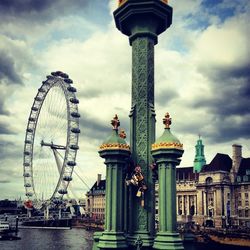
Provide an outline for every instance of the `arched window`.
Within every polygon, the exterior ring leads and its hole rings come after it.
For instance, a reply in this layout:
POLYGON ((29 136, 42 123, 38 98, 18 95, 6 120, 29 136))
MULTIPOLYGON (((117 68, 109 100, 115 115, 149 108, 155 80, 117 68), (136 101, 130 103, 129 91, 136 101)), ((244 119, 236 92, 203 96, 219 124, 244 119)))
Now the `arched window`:
POLYGON ((213 183, 213 179, 211 177, 207 177, 205 183, 206 181, 207 186, 208 185, 213 183))

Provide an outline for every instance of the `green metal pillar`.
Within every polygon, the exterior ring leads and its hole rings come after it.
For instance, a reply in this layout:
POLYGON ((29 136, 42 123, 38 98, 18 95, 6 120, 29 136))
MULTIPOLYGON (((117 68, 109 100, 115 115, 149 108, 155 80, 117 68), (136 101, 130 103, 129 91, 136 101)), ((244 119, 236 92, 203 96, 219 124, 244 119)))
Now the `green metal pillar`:
POLYGON ((120 124, 117 114, 111 122, 113 126, 113 131, 110 137, 101 145, 99 153, 101 157, 105 159, 106 171, 106 175, 105 220, 105 229, 101 236, 97 239, 94 245, 98 249, 122 249, 127 248, 126 238, 124 232, 124 211, 125 189, 125 178, 127 163, 130 156, 130 149, 126 142, 123 138, 119 136, 118 132, 118 128, 120 124))
POLYGON ((130 247, 136 246, 138 237, 142 240, 142 244, 143 248, 152 248, 154 240, 155 216, 155 209, 154 184, 152 178, 152 174, 149 168, 152 162, 151 150, 151 146, 155 139, 155 122, 154 99, 154 45, 157 44, 157 36, 168 28, 172 22, 172 8, 168 6, 166 1, 156 0, 121 0, 118 9, 114 11, 114 16, 117 28, 124 34, 129 36, 129 41, 132 48, 132 106, 130 114, 131 123, 130 130, 130 142, 131 146, 132 158, 135 164, 140 166, 148 189, 145 193, 145 207, 140 206, 140 200, 136 196, 136 191, 131 187, 129 192, 128 217, 128 232, 127 241, 130 247))
POLYGON ((163 120, 166 126, 163 134, 152 146, 152 154, 154 158, 158 168, 159 184, 159 231, 156 236, 153 248, 158 249, 170 250, 171 249, 177 249, 179 250, 184 249, 182 242, 177 232, 176 223, 177 220, 176 215, 176 165, 179 165, 181 157, 183 153, 183 147, 179 140, 171 133, 170 129, 171 119, 168 112, 163 120))

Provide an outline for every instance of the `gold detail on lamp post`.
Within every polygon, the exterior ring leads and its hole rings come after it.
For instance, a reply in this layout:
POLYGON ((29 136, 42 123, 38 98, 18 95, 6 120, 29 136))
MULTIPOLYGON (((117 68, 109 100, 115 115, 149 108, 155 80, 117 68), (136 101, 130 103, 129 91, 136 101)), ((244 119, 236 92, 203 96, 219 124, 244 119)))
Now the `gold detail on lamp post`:
POLYGON ((168 112, 167 112, 165 116, 165 118, 163 118, 163 124, 165 124, 165 128, 169 129, 172 122, 170 116, 168 112))

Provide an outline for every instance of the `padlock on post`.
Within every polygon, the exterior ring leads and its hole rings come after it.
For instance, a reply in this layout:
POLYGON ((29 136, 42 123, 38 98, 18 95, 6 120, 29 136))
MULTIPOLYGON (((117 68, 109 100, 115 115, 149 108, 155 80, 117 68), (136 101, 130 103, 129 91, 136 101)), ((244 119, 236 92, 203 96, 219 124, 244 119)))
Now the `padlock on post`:
POLYGON ((144 178, 142 174, 140 173, 137 174, 138 181, 142 181, 144 178))
POLYGON ((143 208, 145 204, 144 199, 144 192, 142 190, 141 199, 141 205, 143 208))
POLYGON ((138 179, 136 175, 133 175, 131 179, 131 183, 136 186, 138 186, 138 179))
POLYGON ((141 188, 139 188, 136 195, 137 197, 141 197, 142 193, 141 188))
POLYGON ((143 191, 147 190, 147 187, 143 182, 142 187, 143 191))
POLYGON ((131 180, 127 180, 125 181, 127 186, 129 186, 131 184, 131 180))

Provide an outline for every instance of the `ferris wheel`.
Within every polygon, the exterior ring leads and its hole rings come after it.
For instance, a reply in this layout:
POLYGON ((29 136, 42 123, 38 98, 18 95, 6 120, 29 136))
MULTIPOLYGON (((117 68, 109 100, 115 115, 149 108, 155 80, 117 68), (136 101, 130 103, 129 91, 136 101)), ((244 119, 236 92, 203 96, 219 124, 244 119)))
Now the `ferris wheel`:
POLYGON ((78 148, 78 139, 80 131, 79 126, 79 121, 80 115, 78 112, 78 105, 79 101, 76 97, 76 88, 72 86, 73 82, 68 75, 60 71, 56 71, 47 76, 47 80, 43 82, 36 95, 29 115, 25 138, 23 160, 23 168, 24 186, 28 200, 32 200, 37 207, 41 206, 43 203, 51 201, 55 202, 61 200, 63 195, 67 194, 67 189, 72 178, 73 169, 76 164, 76 157, 78 148))

